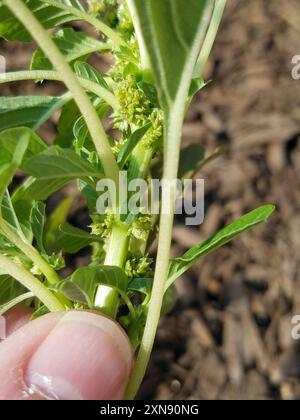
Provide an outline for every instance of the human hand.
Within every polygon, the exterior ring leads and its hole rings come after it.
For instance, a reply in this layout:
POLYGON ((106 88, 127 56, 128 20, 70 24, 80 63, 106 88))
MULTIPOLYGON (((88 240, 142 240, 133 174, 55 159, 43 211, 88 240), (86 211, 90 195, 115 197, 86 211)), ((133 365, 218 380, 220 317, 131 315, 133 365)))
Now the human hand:
POLYGON ((30 310, 18 307, 6 315, 6 329, 8 338, 0 343, 0 400, 85 400, 122 399, 132 366, 132 353, 129 341, 118 325, 108 318, 90 312, 74 311, 59 313, 54 313, 41 317, 34 321, 28 322, 30 318, 30 310))

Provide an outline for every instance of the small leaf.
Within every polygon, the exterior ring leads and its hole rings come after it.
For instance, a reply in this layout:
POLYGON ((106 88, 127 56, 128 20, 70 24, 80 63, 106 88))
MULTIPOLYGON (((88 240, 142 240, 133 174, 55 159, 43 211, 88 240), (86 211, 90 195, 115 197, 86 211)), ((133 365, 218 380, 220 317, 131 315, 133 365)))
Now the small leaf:
POLYGON ((23 302, 28 299, 30 299, 34 297, 34 295, 32 292, 28 292, 21 295, 2 305, 0 305, 0 316, 1 316, 9 310, 13 308, 15 306, 23 302))
POLYGON ((31 316, 31 320, 34 320, 51 312, 49 310, 46 306, 42 305, 43 306, 39 306, 41 307, 35 311, 31 316))
POLYGON ((73 144, 74 139, 72 134, 73 128, 75 123, 81 115, 76 104, 74 100, 72 100, 65 105, 62 110, 58 123, 58 134, 54 142, 54 144, 59 146, 63 148, 71 148, 73 144))
POLYGON ((58 245, 58 241, 59 227, 66 222, 69 213, 72 205, 74 201, 74 197, 66 197, 60 202, 53 212, 49 216, 46 224, 44 238, 45 236, 45 247, 49 255, 60 250, 58 245))
POLYGON ((86 79, 96 83, 100 85, 106 89, 110 90, 110 89, 107 83, 101 73, 100 73, 90 65, 87 63, 79 61, 77 61, 74 66, 75 71, 78 76, 84 79, 86 79))
POLYGON ((201 257, 210 253, 229 242, 242 233, 261 223, 266 221, 276 208, 272 205, 265 205, 243 216, 236 221, 222 229, 207 240, 200 244, 195 246, 189 250, 182 256, 171 261, 169 269, 169 277, 167 282, 166 289, 181 275, 186 271, 201 257))
POLYGON ((31 213, 30 218, 33 235, 36 241, 36 244, 38 249, 42 254, 46 254, 46 252, 44 246, 44 230, 46 217, 45 210, 45 204, 41 202, 37 202, 33 207, 31 213))
POLYGON ((12 156, 7 156, 7 162, 2 162, 0 169, 0 200, 11 182, 14 175, 17 169, 21 164, 23 160, 26 150, 28 146, 29 142, 28 136, 25 134, 20 138, 18 143, 15 146, 14 151, 12 156))
POLYGON ((189 97, 193 98, 196 94, 210 83, 210 81, 207 82, 205 81, 201 78, 194 78, 192 80, 189 92, 189 97))
POLYGON ((98 285, 106 285, 120 290, 125 292, 127 287, 128 279, 124 272, 121 268, 112 266, 104 266, 102 267, 87 267, 76 270, 73 274, 70 279, 64 281, 58 285, 60 291, 69 299, 87 305, 92 309, 96 290, 98 285))
POLYGON ((129 138, 119 151, 117 163, 118 163, 120 169, 123 169, 126 163, 132 152, 138 143, 144 136, 147 132, 151 126, 151 123, 148 123, 141 128, 135 131, 129 138))
POLYGON ((198 167, 201 161, 203 161, 205 153, 204 149, 201 145, 193 144, 188 146, 181 151, 179 168, 178 177, 180 179, 186 179, 191 177, 194 173, 198 167))
POLYGON ((66 252, 70 254, 74 254, 90 245, 94 242, 98 242, 103 243, 103 241, 101 237, 91 234, 83 230, 73 226, 68 223, 65 223, 60 226, 59 231, 60 229, 59 238, 59 243, 62 249, 66 252))
MULTIPOLYGON (((91 54, 98 51, 103 51, 109 49, 109 45, 89 36, 82 32, 78 32, 71 28, 65 28, 60 30, 55 34, 53 36, 53 40, 65 57, 67 61, 71 63, 78 59, 87 57, 91 54)), ((33 55, 31 65, 31 70, 39 70, 37 69, 49 70, 53 69, 53 66, 41 49, 37 49, 33 55)))
POLYGON ((149 278, 134 278, 129 284, 128 289, 129 291, 138 292, 144 294, 148 299, 151 294, 153 279, 149 278))
POLYGON ((26 126, 36 131, 45 121, 47 121, 54 112, 63 106, 65 102, 65 97, 35 96, 21 96, 17 97, 0 97, 0 131, 10 128, 13 128, 19 126, 26 126))

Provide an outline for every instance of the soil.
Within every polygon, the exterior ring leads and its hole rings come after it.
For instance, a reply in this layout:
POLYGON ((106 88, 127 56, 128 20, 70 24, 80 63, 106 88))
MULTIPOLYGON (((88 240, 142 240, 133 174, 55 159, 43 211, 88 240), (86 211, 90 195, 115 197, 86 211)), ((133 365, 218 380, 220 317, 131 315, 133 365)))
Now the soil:
MULTIPOLYGON (((172 314, 164 317, 161 321, 149 370, 139 395, 140 399, 188 399, 213 400, 280 399, 287 400, 300 398, 300 343, 291 339, 292 317, 300 313, 300 174, 300 82, 292 79, 292 57, 300 52, 300 5, 298 0, 287 0, 282 8, 282 0, 229 0, 224 20, 205 76, 213 81, 198 96, 191 107, 184 129, 184 143, 202 143, 209 154, 221 145, 227 153, 203 169, 199 176, 205 179, 205 222, 198 228, 186 228, 178 217, 174 231, 173 254, 178 255, 242 214, 264 203, 275 203, 278 209, 269 222, 200 261, 191 271, 177 282, 178 301, 172 314)), ((10 68, 25 68, 30 56, 31 45, 25 50, 15 45, 7 47, 0 43, 0 52, 4 50, 10 68)), ((79 225, 85 223, 80 197, 76 199, 71 219, 79 225)), ((42 136, 51 139, 54 127, 50 123, 42 129, 42 136)), ((9 88, 1 87, 1 94, 20 93, 20 88, 14 85, 9 88)), ((57 94, 61 88, 50 84, 38 89, 57 94)), ((33 89, 33 83, 24 83, 21 94, 29 94, 33 89)), ((82 265, 88 256, 82 255, 72 264, 82 265)), ((63 193, 76 194, 71 188, 63 193)))

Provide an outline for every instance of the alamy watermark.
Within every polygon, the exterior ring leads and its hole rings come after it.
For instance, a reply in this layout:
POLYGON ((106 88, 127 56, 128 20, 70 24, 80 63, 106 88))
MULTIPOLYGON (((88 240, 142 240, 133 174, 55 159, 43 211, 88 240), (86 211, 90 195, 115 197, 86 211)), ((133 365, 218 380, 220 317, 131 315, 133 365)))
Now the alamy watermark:
POLYGON ((292 61, 292 63, 294 66, 291 73, 293 79, 296 80, 300 80, 300 54, 293 56, 292 61))
POLYGON ((4 317, 0 315, 0 341, 5 339, 6 337, 6 321, 4 317))
POLYGON ((296 315, 292 318, 291 322, 293 326, 291 332, 292 338, 297 341, 300 340, 300 315, 296 315))
POLYGON ((4 56, 0 55, 0 74, 2 74, 6 72, 6 60, 4 56))
POLYGON ((148 182, 143 179, 134 179, 129 181, 125 170, 120 172, 118 189, 112 180, 108 179, 103 179, 98 182, 97 187, 97 191, 101 193, 97 201, 97 212, 104 215, 108 209, 114 209, 118 206, 120 214, 125 215, 150 215, 169 214, 184 215, 185 219, 186 225, 199 225, 203 223, 204 217, 204 179, 198 179, 194 181, 190 179, 169 181, 165 180, 153 179, 148 182))

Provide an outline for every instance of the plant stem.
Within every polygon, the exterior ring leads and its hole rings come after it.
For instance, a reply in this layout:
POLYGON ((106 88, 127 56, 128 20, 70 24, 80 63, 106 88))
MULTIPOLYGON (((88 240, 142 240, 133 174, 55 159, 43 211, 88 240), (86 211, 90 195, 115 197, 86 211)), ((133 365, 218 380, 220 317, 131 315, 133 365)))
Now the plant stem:
POLYGON ((87 95, 82 88, 76 76, 67 61, 51 38, 47 32, 28 8, 21 0, 4 0, 4 3, 21 22, 35 40, 61 76, 61 79, 65 84, 71 93, 81 113, 84 118, 92 138, 103 167, 106 177, 111 179, 118 186, 119 172, 118 167, 112 151, 105 131, 96 111, 92 105, 87 95))
POLYGON ((227 0, 215 0, 214 9, 210 25, 204 42, 201 50, 199 58, 196 65, 195 75, 198 77, 202 77, 205 66, 207 62, 217 35, 218 30, 220 25, 227 0))
POLYGON ((148 51, 142 34, 141 25, 133 0, 126 0, 127 5, 131 15, 134 25, 135 32, 139 46, 141 61, 141 69, 143 70, 147 70, 151 68, 148 51))
MULTIPOLYGON (((128 399, 133 399, 139 389, 147 368, 153 346, 160 315, 163 300, 165 283, 168 273, 169 262, 173 223, 174 217, 174 201, 176 193, 176 188, 172 188, 171 191, 162 191, 162 209, 167 210, 161 212, 157 260, 152 292, 146 324, 140 349, 134 369, 133 373, 127 388, 125 398, 128 399), (166 209, 171 203, 171 208, 166 209)), ((172 182, 176 179, 178 169, 182 126, 185 102, 183 106, 170 113, 172 116, 172 121, 166 123, 166 130, 165 134, 166 140, 166 144, 169 145, 166 155, 170 157, 165 161, 163 184, 168 181, 172 186, 172 182)))
POLYGON ((22 284, 25 288, 31 291, 51 312, 65 311, 65 308, 60 302, 47 288, 47 287, 22 267, 15 263, 10 259, 4 255, 0 253, 0 264, 1 268, 4 272, 12 277, 22 284))
MULTIPOLYGON (((28 80, 36 80, 34 81, 44 80, 63 81, 59 73, 55 71, 34 70, 32 71, 22 71, 6 73, 0 74, 0 84, 4 83, 28 80)), ((119 103, 116 97, 108 90, 104 88, 100 85, 96 83, 86 79, 78 77, 78 80, 83 88, 95 94, 102 99, 116 111, 119 107, 119 103)))
MULTIPOLYGON (((128 232, 129 226, 120 222, 116 222, 112 229, 109 240, 108 248, 104 265, 117 266, 123 269, 126 259, 128 250, 129 238, 128 232)), ((117 315, 119 304, 119 293, 111 287, 100 285, 96 293, 95 302, 95 306, 107 315, 115 319, 117 315)))
POLYGON ((29 258, 44 275, 50 284, 55 284, 61 280, 55 271, 48 263, 38 252, 36 249, 29 244, 25 242, 9 228, 5 222, 2 217, 0 213, 0 229, 2 234, 19 249, 29 258))
POLYGON ((101 32, 110 39, 116 45, 114 46, 119 46, 126 45, 125 41, 122 38, 119 34, 104 23, 92 15, 88 13, 83 10, 80 10, 74 7, 71 7, 59 1, 51 0, 44 0, 44 2, 55 7, 66 11, 71 13, 71 14, 76 16, 79 20, 83 20, 87 22, 93 26, 97 31, 101 32))

